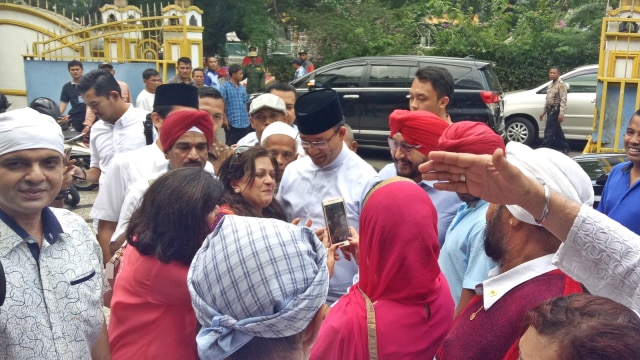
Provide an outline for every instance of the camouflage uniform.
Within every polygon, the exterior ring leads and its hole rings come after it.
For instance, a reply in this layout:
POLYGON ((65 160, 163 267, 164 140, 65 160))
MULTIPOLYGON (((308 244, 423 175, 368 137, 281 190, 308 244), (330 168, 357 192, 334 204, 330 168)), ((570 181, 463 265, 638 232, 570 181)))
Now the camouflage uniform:
POLYGON ((243 73, 247 80, 247 84, 246 89, 248 94, 251 94, 259 92, 265 88, 265 72, 264 65, 260 64, 248 64, 243 69, 243 73))

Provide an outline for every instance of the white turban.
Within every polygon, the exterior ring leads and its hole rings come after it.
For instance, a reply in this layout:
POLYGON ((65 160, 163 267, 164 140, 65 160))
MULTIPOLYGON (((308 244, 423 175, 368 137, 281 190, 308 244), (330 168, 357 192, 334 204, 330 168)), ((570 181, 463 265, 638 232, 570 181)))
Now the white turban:
POLYGON ((296 130, 292 126, 280 121, 275 122, 270 124, 263 130, 261 137, 261 145, 264 146, 266 140, 269 136, 274 135, 284 135, 290 137, 295 141, 297 147, 297 140, 298 134, 296 130))
POLYGON ((0 155, 2 155, 16 151, 31 149, 50 149, 58 152, 64 155, 64 137, 61 128, 52 117, 41 113, 31 108, 23 108, 0 114, 0 155))
MULTIPOLYGON (((551 190, 573 201, 591 206, 593 205, 594 195, 592 182, 584 170, 573 160, 560 152, 547 148, 541 148, 534 150, 527 146, 516 142, 509 142, 506 147, 506 159, 513 165, 522 171, 525 175, 547 184, 551 190)), ((518 219, 527 223, 537 225, 532 215, 519 206, 513 205, 507 205, 508 210, 518 219)), ((538 219, 541 214, 534 214, 538 219)))

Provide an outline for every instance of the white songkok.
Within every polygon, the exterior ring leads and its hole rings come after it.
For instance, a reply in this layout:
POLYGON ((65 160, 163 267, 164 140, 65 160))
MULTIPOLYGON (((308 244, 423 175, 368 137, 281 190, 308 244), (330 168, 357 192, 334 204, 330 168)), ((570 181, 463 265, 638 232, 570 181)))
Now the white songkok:
POLYGON ((272 135, 285 135, 292 138, 296 143, 297 148, 297 138, 298 134, 296 130, 292 126, 280 121, 275 122, 270 124, 263 130, 261 137, 261 145, 264 146, 267 138, 272 135))
POLYGON ((41 113, 31 108, 23 108, 0 114, 0 155, 22 150, 33 149, 49 149, 64 154, 64 137, 61 128, 52 117, 41 113))
MULTIPOLYGON (((548 185, 551 190, 573 201, 591 206, 593 205, 594 197, 592 182, 584 170, 573 160, 560 152, 547 148, 541 148, 534 150, 524 144, 513 142, 509 142, 506 147, 506 159, 528 176, 548 185)), ((519 206, 513 205, 507 205, 508 210, 518 219, 533 225, 537 225, 534 217, 519 206)), ((537 218, 542 214, 536 214, 537 218)))

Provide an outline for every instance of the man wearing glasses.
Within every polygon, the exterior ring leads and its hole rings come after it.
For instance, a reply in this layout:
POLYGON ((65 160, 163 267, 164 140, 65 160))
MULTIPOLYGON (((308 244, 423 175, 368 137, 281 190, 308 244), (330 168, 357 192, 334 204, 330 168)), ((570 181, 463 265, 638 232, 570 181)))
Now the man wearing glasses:
MULTIPOLYGON (((328 88, 309 92, 299 97, 295 105, 295 112, 302 146, 308 156, 299 159, 289 164, 284 172, 277 197, 285 212, 289 221, 299 217, 303 223, 311 219, 313 228, 323 228, 325 224, 322 206, 324 200, 340 197, 344 199, 349 225, 358 228, 360 212, 365 194, 379 180, 374 169, 344 144, 343 139, 345 135, 344 118, 336 92, 328 88)), ((354 260, 350 261, 342 257, 335 264, 334 274, 331 280, 327 301, 331 303, 344 294, 353 282, 353 277, 357 272, 357 266, 354 260)))
POLYGON ((445 234, 461 202, 454 193, 436 190, 433 186, 433 182, 429 182, 422 180, 421 174, 418 170, 418 166, 422 163, 428 161, 428 154, 432 151, 437 149, 438 139, 449 124, 433 113, 425 111, 419 111, 395 110, 389 117, 390 136, 388 140, 393 162, 381 170, 379 175, 383 180, 396 175, 412 179, 425 190, 430 197, 438 213, 438 234, 440 245, 444 243, 445 234))

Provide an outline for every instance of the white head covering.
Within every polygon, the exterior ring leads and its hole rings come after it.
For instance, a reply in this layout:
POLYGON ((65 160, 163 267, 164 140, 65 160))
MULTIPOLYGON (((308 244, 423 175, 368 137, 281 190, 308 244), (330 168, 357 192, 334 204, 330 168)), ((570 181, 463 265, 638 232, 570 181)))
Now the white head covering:
POLYGON ((0 114, 0 156, 15 151, 31 149, 49 149, 64 154, 64 137, 61 128, 52 117, 41 113, 31 108, 23 108, 0 114))
POLYGON ((292 138, 296 143, 296 152, 297 150, 297 142, 298 134, 296 130, 292 126, 280 121, 275 121, 277 122, 272 123, 265 128, 261 136, 261 145, 264 146, 266 140, 269 136, 274 135, 280 134, 281 135, 285 135, 292 138))
MULTIPOLYGON (((560 152, 547 148, 541 148, 534 150, 524 144, 513 142, 509 142, 506 147, 506 159, 529 177, 542 181, 548 185, 551 190, 569 199, 582 204, 593 205, 594 197, 592 182, 584 170, 573 160, 560 152)), ((537 225, 534 217, 519 206, 513 205, 507 205, 508 210, 518 219, 533 225, 537 225)), ((536 214, 537 218, 542 214, 536 214)))
POLYGON ((275 338, 291 336, 299 333, 307 327, 326 300, 329 283, 329 278, 326 263, 326 250, 310 228, 296 226, 279 220, 226 215, 206 239, 191 263, 187 280, 194 310, 202 327, 197 336, 198 353, 201 359, 225 359, 255 337, 275 338))

